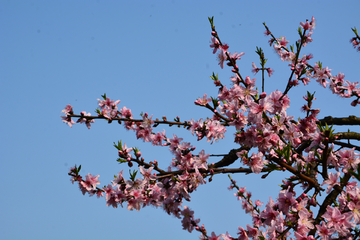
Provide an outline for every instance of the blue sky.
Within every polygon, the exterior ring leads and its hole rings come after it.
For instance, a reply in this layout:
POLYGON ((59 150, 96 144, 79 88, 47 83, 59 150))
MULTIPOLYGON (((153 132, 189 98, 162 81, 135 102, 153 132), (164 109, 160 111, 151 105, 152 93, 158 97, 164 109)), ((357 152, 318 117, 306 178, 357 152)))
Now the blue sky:
MULTIPOLYGON (((217 97, 217 91, 209 77, 213 72, 218 73, 221 81, 229 86, 231 73, 229 68, 220 69, 209 45, 211 28, 207 18, 214 15, 215 25, 222 40, 230 46, 229 52, 246 52, 239 64, 242 75, 253 77, 251 62, 260 63, 255 52, 257 46, 263 48, 269 66, 275 70, 274 76, 266 79, 265 91, 284 90, 290 71, 268 45, 262 23, 266 22, 275 36, 286 36, 291 44, 298 39, 297 30, 300 22, 315 16, 317 23, 313 36, 314 41, 302 53, 313 53, 315 61, 321 61, 336 74, 340 71, 345 74, 345 80, 357 81, 359 76, 360 53, 355 51, 348 40, 353 36, 351 27, 357 26, 360 30, 359 1, 211 1, 0 1, 0 89, 2 117, 0 121, 1 137, 1 176, 4 191, 0 199, 0 239, 197 239, 199 233, 183 231, 180 220, 166 214, 163 210, 147 207, 138 212, 106 207, 105 200, 83 196, 76 185, 72 185, 67 174, 70 167, 82 164, 82 174, 100 174, 101 186, 106 185, 123 167, 126 174, 128 167, 116 163, 117 153, 111 143, 121 140, 131 147, 138 147, 147 161, 156 160, 163 166, 168 166, 172 158, 167 148, 155 147, 137 140, 133 132, 128 132, 121 126, 97 121, 90 130, 78 124, 71 128, 61 122, 60 113, 68 103, 73 106, 76 113, 83 111, 94 113, 98 98, 105 93, 112 99, 121 99, 120 105, 131 109, 135 117, 144 111, 158 119, 165 115, 169 119, 179 116, 183 120, 205 118, 212 115, 206 109, 195 106, 193 102, 205 93, 217 97)), ((186 203, 210 232, 236 234, 238 226, 246 226, 251 220, 241 209, 241 205, 227 188, 230 184, 226 175, 214 177, 214 181, 201 187, 193 194, 191 203, 186 203)), ((350 100, 337 97, 314 81, 308 87, 300 86, 288 93, 292 104, 288 113, 296 117, 303 116, 299 109, 306 102, 301 99, 307 91, 316 92, 314 106, 321 109, 319 117, 358 115, 359 110, 350 106, 350 100)), ((256 199, 267 201, 269 196, 276 197, 282 177, 273 175, 263 181, 259 175, 233 175, 240 186, 246 186, 256 199)), ((206 153, 223 154, 236 147, 232 140, 233 128, 228 129, 227 138, 211 145, 205 141, 197 142, 189 131, 174 128, 165 128, 168 137, 174 133, 192 143, 198 150, 205 149, 206 153)), ((353 127, 352 131, 359 131, 359 127, 353 127)))

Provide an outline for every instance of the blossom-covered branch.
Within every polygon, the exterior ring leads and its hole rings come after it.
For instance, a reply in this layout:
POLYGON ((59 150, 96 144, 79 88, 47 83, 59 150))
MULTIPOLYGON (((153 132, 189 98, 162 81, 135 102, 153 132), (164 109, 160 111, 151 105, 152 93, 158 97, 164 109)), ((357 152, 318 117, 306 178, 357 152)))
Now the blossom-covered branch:
MULTIPOLYGON (((239 71, 237 63, 245 53, 230 52, 230 46, 222 43, 215 27, 213 18, 209 18, 211 26, 211 44, 212 52, 217 55, 221 70, 226 65, 230 67, 233 74, 230 85, 223 84, 217 74, 213 73, 211 77, 219 92, 217 97, 208 98, 206 92, 202 97, 195 100, 195 104, 210 109, 210 116, 203 119, 182 121, 177 117, 172 121, 168 121, 166 117, 154 120, 147 113, 141 114, 141 118, 134 119, 131 110, 125 107, 119 108, 120 100, 112 100, 105 95, 98 102, 97 117, 83 111, 76 115, 71 105, 67 105, 63 111, 62 121, 71 126, 75 124, 74 117, 78 123, 84 123, 89 129, 96 119, 104 119, 109 123, 115 121, 124 125, 125 129, 134 131, 137 138, 156 146, 168 147, 173 156, 166 170, 161 168, 156 160, 146 161, 137 147, 129 147, 121 141, 113 145, 117 149, 118 163, 127 163, 131 169, 136 163, 138 170, 130 171, 130 179, 124 180, 122 169, 110 184, 100 188, 99 175, 88 174, 84 177, 80 175, 81 166, 71 168, 69 174, 73 183, 77 182, 82 193, 105 198, 107 205, 116 208, 126 202, 128 210, 139 210, 143 207, 150 206, 160 207, 168 213, 180 219, 184 230, 191 232, 195 230, 201 233, 200 239, 284 239, 290 237, 297 239, 355 239, 360 234, 356 227, 360 224, 360 189, 355 181, 351 181, 352 176, 360 176, 356 171, 360 169, 359 148, 349 141, 360 140, 360 134, 352 131, 344 132, 335 132, 334 125, 360 126, 360 117, 352 116, 342 118, 329 116, 323 119, 317 119, 320 109, 313 108, 315 93, 307 92, 303 98, 305 103, 300 110, 304 116, 297 118, 288 115, 287 111, 290 106, 289 91, 301 82, 305 85, 309 85, 311 77, 324 87, 329 87, 333 93, 345 98, 356 97, 350 104, 355 107, 360 101, 360 89, 357 82, 346 81, 343 73, 333 76, 330 68, 322 66, 321 62, 311 64, 312 54, 301 56, 301 51, 313 41, 312 37, 315 27, 315 18, 311 17, 311 21, 301 22, 298 30, 299 40, 289 47, 287 37, 275 38, 264 22, 266 36, 271 36, 269 43, 284 62, 288 62, 289 70, 289 77, 284 91, 265 92, 264 83, 264 71, 271 77, 274 70, 264 66, 266 61, 263 50, 257 47, 261 68, 252 63, 252 73, 262 72, 262 93, 256 89, 256 80, 239 71), (213 181, 217 174, 229 173, 262 174, 262 180, 271 174, 286 172, 291 175, 282 181, 278 198, 269 200, 263 209, 260 200, 252 200, 252 194, 243 187, 239 187, 230 174, 230 190, 237 189, 235 194, 246 214, 251 214, 253 224, 238 228, 237 238, 232 237, 229 233, 217 235, 213 232, 209 235, 204 225, 199 226, 200 220, 194 217, 194 211, 182 204, 191 199, 191 193, 203 184, 213 181), (204 150, 197 151, 195 146, 174 134, 170 136, 163 131, 154 133, 154 128, 160 125, 183 127, 194 135, 198 141, 205 139, 211 144, 224 138, 229 129, 234 131, 234 142, 240 146, 220 155, 206 154, 204 150), (210 157, 223 157, 212 163, 207 163, 210 157), (335 150, 335 144, 342 147, 335 150), (325 194, 325 199, 320 198, 321 194, 325 194), (347 139, 347 143, 339 141, 347 139)), ((354 47, 358 47, 359 37, 354 27, 355 36, 351 41, 354 47)))

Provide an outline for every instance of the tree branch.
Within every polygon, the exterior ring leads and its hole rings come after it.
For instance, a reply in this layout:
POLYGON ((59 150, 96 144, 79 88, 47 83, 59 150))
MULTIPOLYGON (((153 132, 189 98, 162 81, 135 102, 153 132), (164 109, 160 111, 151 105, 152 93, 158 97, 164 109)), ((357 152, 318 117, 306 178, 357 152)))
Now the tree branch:
POLYGON ((360 147, 356 146, 352 144, 345 143, 338 141, 333 141, 334 144, 339 145, 343 147, 351 148, 355 148, 355 150, 360 151, 360 147))
POLYGON ((245 150, 249 151, 250 149, 250 148, 246 146, 243 146, 237 149, 233 149, 225 156, 219 161, 217 163, 209 165, 210 168, 218 168, 228 166, 235 162, 238 158, 239 157, 235 154, 238 152, 245 150))
POLYGON ((360 133, 354 132, 338 132, 340 133, 335 133, 334 136, 337 136, 337 140, 346 139, 360 140, 360 133))
POLYGON ((323 119, 321 119, 316 123, 322 124, 320 125, 325 125, 325 123, 329 125, 360 125, 360 118, 357 117, 353 115, 349 115, 351 116, 347 117, 333 118, 332 116, 328 116, 323 119))

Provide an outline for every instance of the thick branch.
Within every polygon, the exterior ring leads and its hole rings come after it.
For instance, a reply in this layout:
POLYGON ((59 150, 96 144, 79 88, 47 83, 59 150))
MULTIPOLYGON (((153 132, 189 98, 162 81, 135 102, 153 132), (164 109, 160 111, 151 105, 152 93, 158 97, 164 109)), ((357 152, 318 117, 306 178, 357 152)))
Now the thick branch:
POLYGON ((219 161, 218 162, 214 164, 209 166, 211 168, 218 168, 228 166, 235 162, 238 158, 239 157, 235 154, 238 152, 245 150, 249 151, 250 149, 250 148, 246 146, 243 146, 237 149, 233 149, 225 156, 219 161))
POLYGON ((335 133, 334 136, 337 136, 337 140, 346 139, 360 140, 360 133, 354 132, 338 132, 340 133, 335 133))
POLYGON ((357 117, 353 115, 348 116, 350 117, 346 117, 334 118, 330 116, 323 118, 325 119, 321 119, 316 123, 322 124, 320 125, 325 125, 325 123, 328 125, 360 125, 360 118, 357 117))
MULTIPOLYGON (((222 174, 231 173, 243 173, 247 174, 252 173, 254 172, 250 169, 252 168, 245 168, 241 167, 239 168, 225 168, 221 169, 215 168, 210 169, 213 170, 214 173, 212 174, 217 174, 224 173, 222 174)), ((169 172, 161 173, 157 175, 157 177, 158 179, 175 176, 176 175, 181 175, 186 171, 189 173, 194 173, 195 171, 195 169, 190 169, 188 170, 181 170, 169 172)), ((200 173, 208 175, 210 171, 210 170, 203 169, 199 169, 199 171, 200 173)), ((272 169, 268 168, 263 168, 261 172, 268 172, 272 169)))
POLYGON ((280 160, 276 158, 271 158, 272 162, 273 161, 290 172, 297 176, 304 181, 308 182, 311 185, 317 189, 321 189, 319 184, 316 180, 309 177, 304 174, 301 173, 291 166, 287 164, 281 160, 280 160))
POLYGON ((345 143, 338 141, 333 141, 334 144, 344 147, 349 148, 355 148, 355 150, 360 151, 360 147, 356 146, 352 144, 345 143))

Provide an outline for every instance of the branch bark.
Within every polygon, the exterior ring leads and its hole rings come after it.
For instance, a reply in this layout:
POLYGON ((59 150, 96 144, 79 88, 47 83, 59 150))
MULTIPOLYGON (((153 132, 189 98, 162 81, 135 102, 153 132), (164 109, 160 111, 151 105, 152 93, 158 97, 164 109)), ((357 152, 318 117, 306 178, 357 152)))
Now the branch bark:
POLYGON ((349 115, 351 116, 347 117, 333 118, 332 116, 328 116, 323 119, 321 119, 316 123, 322 124, 320 125, 325 125, 325 123, 329 125, 360 125, 360 118, 357 117, 353 115, 349 115))

